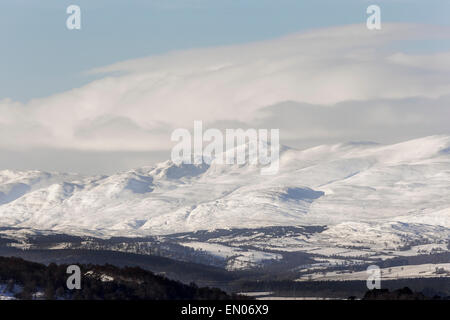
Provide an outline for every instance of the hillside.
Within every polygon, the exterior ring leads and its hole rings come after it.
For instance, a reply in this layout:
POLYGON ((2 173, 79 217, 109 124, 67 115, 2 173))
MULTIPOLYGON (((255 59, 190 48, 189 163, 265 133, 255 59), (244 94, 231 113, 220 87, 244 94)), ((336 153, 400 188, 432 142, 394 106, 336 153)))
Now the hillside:
POLYGON ((196 299, 200 300, 209 299, 219 300, 228 299, 238 299, 240 296, 231 296, 218 289, 210 288, 199 288, 193 284, 187 285, 174 281, 137 267, 125 267, 121 268, 111 265, 80 264, 81 274, 81 290, 67 290, 66 282, 69 275, 66 273, 67 265, 57 265, 52 263, 47 266, 42 264, 31 262, 18 258, 10 258, 0 257, 0 296, 21 299, 55 299, 94 300, 98 299, 105 300, 175 300, 196 299))

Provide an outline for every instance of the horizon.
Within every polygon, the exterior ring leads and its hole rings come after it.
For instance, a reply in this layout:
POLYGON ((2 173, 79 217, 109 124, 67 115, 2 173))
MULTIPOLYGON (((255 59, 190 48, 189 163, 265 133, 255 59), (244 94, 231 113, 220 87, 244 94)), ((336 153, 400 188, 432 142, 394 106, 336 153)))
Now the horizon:
MULTIPOLYGON (((179 167, 189 163, 185 162, 177 163, 170 159, 170 154, 167 154, 167 157, 155 162, 146 164, 139 166, 127 168, 123 170, 99 172, 83 172, 71 171, 49 170, 32 168, 30 169, 22 169, 0 168, 0 172, 3 171, 22 172, 33 171, 44 172, 54 174, 75 174, 85 176, 110 176, 116 174, 120 174, 146 168, 155 168, 164 163, 171 162, 179 167)), ((416 138, 389 143, 381 143, 374 141, 346 141, 334 143, 326 143, 303 148, 296 148, 284 144, 280 144, 280 150, 283 150, 280 155, 286 150, 291 150, 301 152, 313 150, 319 147, 333 147, 349 145, 356 147, 360 146, 381 147, 394 146, 412 142, 413 141, 418 141, 433 138, 450 137, 450 134, 438 134, 436 135, 432 135, 416 138)), ((194 163, 194 160, 199 158, 197 153, 192 153, 192 164, 197 165, 212 164, 205 161, 198 163, 194 163)), ((237 144, 228 149, 224 149, 223 153, 233 149, 237 150, 241 144, 237 144)), ((215 160, 214 156, 208 160, 215 160)), ((249 144, 248 141, 242 144, 249 144)), ((248 155, 247 150, 244 155, 248 155)), ((226 165, 235 165, 233 164, 223 164, 226 165)), ((212 143, 207 143, 206 146, 212 143)))

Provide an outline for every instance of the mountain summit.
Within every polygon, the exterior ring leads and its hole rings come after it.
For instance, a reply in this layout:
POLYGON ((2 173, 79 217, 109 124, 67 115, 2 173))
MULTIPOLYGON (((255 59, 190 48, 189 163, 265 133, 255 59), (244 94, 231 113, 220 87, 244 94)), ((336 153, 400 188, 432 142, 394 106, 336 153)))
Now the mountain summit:
POLYGON ((413 223, 450 228, 450 136, 431 136, 391 145, 382 145, 367 143, 352 143, 320 146, 301 151, 282 147, 278 175, 262 176, 258 167, 250 165, 202 164, 175 164, 171 161, 108 176, 89 176, 31 171, 0 171, 0 224, 4 227, 27 228, 37 230, 50 230, 72 234, 80 234, 101 236, 124 235, 141 236, 220 228, 253 228, 271 226, 306 225, 319 224, 343 228, 349 224, 368 223, 413 223))

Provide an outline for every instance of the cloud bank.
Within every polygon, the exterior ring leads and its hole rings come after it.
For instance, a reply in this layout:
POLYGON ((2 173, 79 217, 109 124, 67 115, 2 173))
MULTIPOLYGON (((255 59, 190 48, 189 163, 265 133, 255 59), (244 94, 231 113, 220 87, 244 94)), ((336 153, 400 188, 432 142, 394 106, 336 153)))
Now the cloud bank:
POLYGON ((6 99, 0 100, 0 150, 23 150, 39 148, 104 152, 144 152, 171 149, 170 133, 177 127, 192 128, 194 120, 202 120, 206 125, 217 126, 225 123, 230 126, 280 128, 282 139, 293 142, 302 140, 317 143, 367 139, 388 142, 405 138, 438 133, 450 133, 448 128, 450 93, 450 52, 426 53, 410 53, 400 50, 404 42, 426 39, 449 39, 449 28, 406 24, 384 24, 382 31, 368 31, 363 24, 307 31, 272 40, 242 45, 189 50, 123 62, 89 71, 103 77, 82 87, 41 99, 36 99, 23 104, 6 99))

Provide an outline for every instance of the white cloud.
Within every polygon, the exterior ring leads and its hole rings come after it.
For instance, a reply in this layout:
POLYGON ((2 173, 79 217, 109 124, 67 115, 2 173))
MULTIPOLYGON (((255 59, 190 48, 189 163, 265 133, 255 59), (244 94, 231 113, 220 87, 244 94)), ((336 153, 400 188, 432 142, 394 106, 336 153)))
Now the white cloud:
POLYGON ((425 70, 437 72, 446 73, 447 76, 450 71, 450 52, 442 52, 434 54, 423 55, 410 55, 399 52, 394 54, 388 58, 389 62, 407 67, 415 68, 425 70))
MULTIPOLYGON (((104 151, 138 151, 165 150, 170 147, 170 132, 177 127, 192 127, 193 121, 198 119, 208 123, 227 121, 251 124, 260 121, 267 107, 286 101, 315 105, 320 109, 339 108, 344 102, 355 101, 362 106, 369 101, 388 99, 392 105, 397 101, 419 97, 433 99, 450 94, 450 79, 447 74, 449 53, 443 53, 417 56, 394 50, 391 44, 404 40, 449 37, 450 33, 447 28, 402 24, 384 24, 381 31, 368 31, 363 24, 310 31, 273 40, 243 45, 198 49, 127 61, 90 71, 105 77, 80 88, 23 104, 7 100, 0 101, 0 148, 26 148, 35 147, 104 151)), ((320 113, 339 130, 347 130, 348 122, 335 116, 337 111, 320 113)), ((326 140, 323 129, 307 128, 312 140, 326 140)), ((369 128, 379 121, 374 113, 382 113, 384 109, 371 110, 363 107, 373 118, 364 124, 369 128)), ((381 117, 387 121, 402 120, 386 113, 381 117)), ((296 130, 300 138, 307 132, 296 130)), ((283 132, 283 121, 277 123, 283 132)), ((297 112, 292 115, 302 117, 297 112)))

